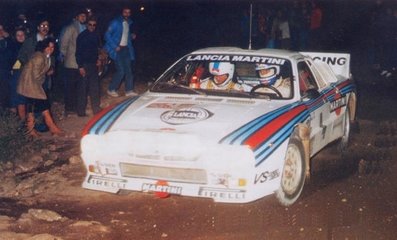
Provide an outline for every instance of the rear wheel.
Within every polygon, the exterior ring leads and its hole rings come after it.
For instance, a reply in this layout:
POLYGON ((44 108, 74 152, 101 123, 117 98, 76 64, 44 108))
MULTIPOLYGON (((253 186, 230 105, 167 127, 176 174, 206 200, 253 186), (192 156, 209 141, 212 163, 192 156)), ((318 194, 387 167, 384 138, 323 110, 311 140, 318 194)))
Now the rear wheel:
POLYGON ((285 206, 288 206, 292 204, 297 200, 301 193, 304 185, 306 168, 304 156, 303 146, 301 142, 297 139, 291 139, 288 145, 284 163, 280 186, 276 193, 276 196, 281 204, 285 206))

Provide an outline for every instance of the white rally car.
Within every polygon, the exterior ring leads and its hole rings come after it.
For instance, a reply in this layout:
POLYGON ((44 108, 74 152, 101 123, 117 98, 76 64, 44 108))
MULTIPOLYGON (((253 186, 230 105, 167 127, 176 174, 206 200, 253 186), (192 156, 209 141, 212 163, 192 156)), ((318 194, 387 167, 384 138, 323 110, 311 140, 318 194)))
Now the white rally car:
POLYGON ((356 88, 350 76, 350 55, 338 53, 302 53, 271 49, 252 50, 224 47, 201 49, 185 56, 172 65, 145 93, 104 110, 93 118, 84 129, 81 144, 82 155, 87 171, 87 175, 83 184, 84 188, 117 193, 120 189, 156 193, 160 196, 175 195, 210 198, 217 202, 240 203, 250 202, 274 193, 282 205, 289 205, 295 202, 301 193, 306 178, 310 176, 310 158, 331 142, 338 141, 340 151, 346 148, 349 140, 350 124, 354 121, 356 106, 356 88))

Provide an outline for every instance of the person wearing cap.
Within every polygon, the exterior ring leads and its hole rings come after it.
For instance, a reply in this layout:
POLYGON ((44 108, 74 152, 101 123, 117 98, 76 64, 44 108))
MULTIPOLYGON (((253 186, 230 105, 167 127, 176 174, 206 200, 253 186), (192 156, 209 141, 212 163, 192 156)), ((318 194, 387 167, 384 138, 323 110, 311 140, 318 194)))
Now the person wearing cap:
POLYGON ((234 77, 235 65, 229 62, 209 62, 209 72, 212 76, 203 80, 200 84, 200 88, 203 89, 226 90, 233 90, 244 91, 243 87, 235 81, 233 81, 234 77))
POLYGON ((85 9, 81 9, 76 12, 75 18, 73 20, 65 29, 61 39, 60 40, 60 52, 63 56, 64 76, 64 95, 65 111, 65 115, 76 113, 77 109, 78 89, 79 85, 78 82, 80 78, 80 75, 77 62, 76 61, 76 42, 78 35, 86 29, 85 23, 87 14, 85 9))

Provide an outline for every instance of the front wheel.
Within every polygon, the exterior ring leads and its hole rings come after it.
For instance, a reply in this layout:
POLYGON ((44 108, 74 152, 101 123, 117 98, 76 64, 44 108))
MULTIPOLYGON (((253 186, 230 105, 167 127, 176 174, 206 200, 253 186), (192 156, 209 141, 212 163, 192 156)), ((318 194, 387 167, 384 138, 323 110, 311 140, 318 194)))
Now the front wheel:
POLYGON ((302 143, 297 139, 292 138, 288 145, 285 157, 283 171, 282 173, 280 186, 276 193, 276 196, 280 203, 285 206, 288 206, 292 204, 297 200, 301 193, 304 185, 305 177, 306 166, 304 156, 304 152, 302 143))

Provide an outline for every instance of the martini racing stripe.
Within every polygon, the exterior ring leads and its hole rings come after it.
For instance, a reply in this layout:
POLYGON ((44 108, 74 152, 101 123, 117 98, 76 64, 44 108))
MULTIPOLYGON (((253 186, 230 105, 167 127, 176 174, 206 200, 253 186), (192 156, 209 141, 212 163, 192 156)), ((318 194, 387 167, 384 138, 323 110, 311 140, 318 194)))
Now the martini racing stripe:
POLYGON ((339 85, 342 85, 337 87, 340 88, 340 92, 343 94, 344 94, 354 91, 356 87, 349 81, 348 83, 343 83, 339 85), (345 86, 346 85, 348 86, 345 86))
MULTIPOLYGON (((241 143, 243 138, 248 135, 250 135, 258 129, 258 125, 260 127, 271 121, 273 119, 278 117, 286 111, 290 109, 291 105, 286 106, 279 109, 264 115, 248 123, 230 134, 221 140, 220 143, 233 144, 236 142, 241 143)), ((323 90, 320 97, 309 101, 305 103, 310 113, 314 111, 323 105, 325 100, 331 100, 334 95, 336 91, 335 87, 334 87, 323 90)), ((351 85, 347 88, 352 89, 351 85)), ((346 89, 346 93, 351 91, 347 90, 346 89)), ((345 85, 343 82, 341 85, 345 85)))
POLYGON ((353 85, 350 80, 349 82, 343 82, 338 85, 332 85, 331 87, 327 88, 321 92, 321 97, 307 103, 310 112, 312 112, 321 106, 322 106, 324 100, 325 101, 331 101, 335 100, 335 95, 337 95, 336 91, 338 90, 339 91, 341 95, 345 95, 355 89, 354 85, 353 85))
POLYGON ((282 114, 286 111, 292 107, 288 105, 268 113, 259 117, 243 126, 222 139, 220 143, 230 144, 234 144, 236 141, 238 145, 239 144, 246 138, 268 122, 282 114))
POLYGON ((350 83, 352 82, 344 82, 340 84, 332 86, 331 90, 329 90, 328 94, 325 95, 328 101, 333 101, 340 98, 340 94, 341 96, 345 96, 348 93, 354 91, 355 87, 350 83), (339 93, 336 92, 339 91, 339 93))
POLYGON ((95 125, 97 121, 103 117, 106 114, 118 105, 114 104, 113 104, 100 111, 99 113, 95 115, 91 118, 83 129, 81 135, 84 136, 89 133, 89 132, 93 125, 95 125))
POLYGON ((355 87, 350 83, 342 83, 336 86, 333 86, 322 91, 320 97, 312 100, 307 101, 304 105, 288 105, 279 109, 266 114, 248 123, 221 139, 220 144, 237 144, 250 146, 254 151, 256 162, 256 166, 263 162, 269 155, 291 135, 295 125, 306 120, 310 113, 321 107, 326 101, 332 101, 337 94, 337 89, 343 94, 351 92, 355 87))
POLYGON ((335 85, 323 90, 318 98, 308 101, 304 104, 296 105, 288 105, 277 110, 268 113, 248 123, 221 139, 220 144, 237 144, 250 146, 254 152, 257 166, 261 163, 291 135, 294 128, 297 124, 304 121, 309 117, 310 113, 321 107, 326 101, 332 101, 341 94, 344 95, 354 90, 354 86, 350 81, 335 85))
POLYGON ((305 120, 309 115, 306 105, 297 105, 292 107, 289 105, 280 110, 274 111, 264 115, 248 123, 230 134, 221 140, 220 143, 234 144, 249 145, 254 152, 256 161, 256 166, 262 162, 280 145, 290 136, 296 124, 305 120))
POLYGON ((95 134, 100 135, 105 133, 113 124, 124 111, 127 108, 139 97, 133 97, 135 98, 130 98, 114 107, 109 109, 109 111, 107 112, 93 124, 90 126, 92 126, 87 132, 90 134, 95 134))
POLYGON ((319 97, 319 98, 314 99, 307 102, 305 104, 310 112, 313 112, 314 111, 323 105, 325 100, 324 99, 323 97, 319 97))
POLYGON ((296 117, 302 112, 306 110, 306 106, 302 105, 300 105, 286 112, 277 118, 273 119, 272 121, 265 125, 257 131, 242 142, 242 144, 251 146, 252 149, 255 149, 261 144, 268 139, 277 132, 281 130, 282 128, 296 117))
POLYGON ((304 121, 309 115, 308 111, 303 111, 305 112, 300 113, 298 117, 294 118, 293 121, 290 122, 283 127, 283 129, 279 131, 270 138, 267 141, 260 145, 260 147, 254 151, 256 161, 255 166, 257 166, 261 163, 277 149, 277 147, 281 145, 284 141, 290 137, 296 125, 297 124, 304 121))

